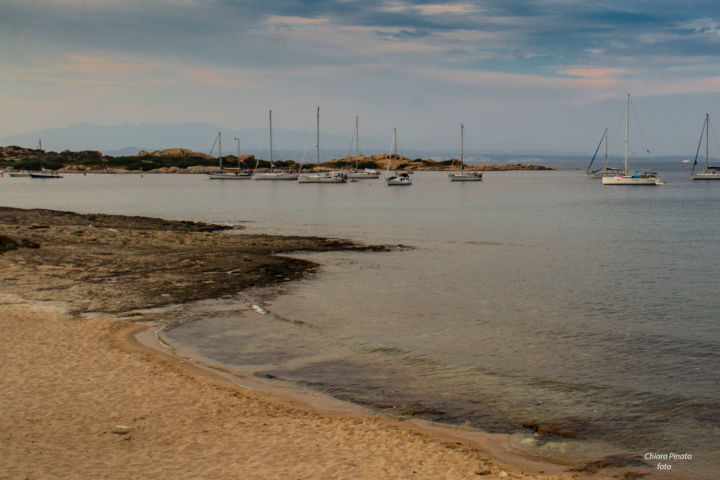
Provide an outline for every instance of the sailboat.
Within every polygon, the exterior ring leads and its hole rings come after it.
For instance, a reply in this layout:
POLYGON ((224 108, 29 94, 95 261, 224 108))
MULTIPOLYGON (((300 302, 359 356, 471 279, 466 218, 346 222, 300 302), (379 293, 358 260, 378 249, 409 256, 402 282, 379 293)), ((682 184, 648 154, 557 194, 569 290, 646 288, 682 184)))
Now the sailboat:
MULTIPOLYGON (((40 171, 32 172, 32 170, 29 174, 30 178, 51 179, 63 178, 64 177, 50 170, 46 170, 44 167, 44 163, 43 161, 44 155, 40 156, 41 166, 40 171)), ((42 144, 40 139, 39 142, 38 149, 42 151, 42 144)))
POLYGON ((691 176, 693 180, 720 180, 720 167, 709 165, 709 114, 707 113, 701 136, 696 153, 691 176), (706 148, 705 155, 706 160, 705 164, 705 168, 702 172, 694 173, 694 170, 697 163, 697 159, 702 140, 703 132, 705 135, 705 144, 706 148))
POLYGON ((629 128, 629 93, 626 96, 625 123, 625 156, 624 171, 622 175, 620 174, 613 176, 606 176, 602 177, 602 185, 645 185, 650 186, 663 184, 654 172, 650 172, 630 173, 628 165, 629 128))
POLYGON ((464 126, 465 125, 461 124, 461 143, 460 160, 461 172, 454 172, 449 174, 450 181, 481 181, 483 172, 475 170, 476 171, 465 171, 464 160, 464 126))
POLYGON ((358 170, 358 160, 360 156, 359 151, 359 117, 356 115, 355 130, 353 134, 353 138, 355 141, 355 156, 356 160, 354 169, 348 172, 348 178, 357 180, 362 179, 375 179, 379 177, 379 173, 376 169, 365 168, 362 170, 358 170))
MULTIPOLYGON (((251 176, 255 180, 297 180, 298 176, 296 173, 280 171, 274 171, 273 160, 273 152, 272 129, 272 112, 270 109, 269 114, 269 135, 270 143, 269 141, 270 153, 270 172, 256 172, 251 176)), ((257 170, 257 161, 255 167, 257 170)))
POLYGON ((316 127, 317 137, 316 147, 317 155, 317 160, 316 162, 318 171, 314 173, 304 174, 299 175, 298 179, 298 183, 346 183, 348 179, 347 174, 341 171, 325 172, 319 172, 320 158, 320 131, 319 127, 320 117, 320 108, 317 106, 317 123, 316 127))
POLYGON ((410 176, 407 172, 400 172, 396 170, 394 175, 390 175, 390 166, 392 158, 397 157, 397 135, 396 128, 394 128, 393 133, 393 147, 391 157, 388 161, 387 165, 386 180, 386 184, 389 186, 408 186, 412 184, 412 180, 410 176))
POLYGON ((620 173, 619 169, 613 167, 609 167, 608 162, 609 162, 608 149, 608 130, 606 127, 594 154, 589 163, 586 169, 586 173, 594 179, 602 178, 606 176, 615 176, 620 173), (603 169, 591 170, 592 165, 603 142, 604 142, 605 146, 604 164, 603 169))
POLYGON ((236 138, 238 145, 238 166, 237 171, 231 172, 224 172, 222 152, 222 139, 221 132, 218 132, 219 158, 219 172, 208 174, 208 179, 230 179, 232 180, 251 179, 251 172, 244 172, 240 171, 240 152, 239 139, 236 138))

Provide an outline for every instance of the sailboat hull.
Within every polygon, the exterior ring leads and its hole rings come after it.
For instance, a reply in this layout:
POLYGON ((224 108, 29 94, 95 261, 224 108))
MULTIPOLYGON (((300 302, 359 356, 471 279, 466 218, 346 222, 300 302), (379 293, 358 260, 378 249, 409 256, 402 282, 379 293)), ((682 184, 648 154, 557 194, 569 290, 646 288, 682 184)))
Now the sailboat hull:
POLYGON ((298 175, 296 174, 280 172, 275 172, 269 173, 258 173, 254 174, 252 178, 255 180, 265 180, 288 181, 294 181, 298 179, 298 175))
POLYGON ((298 179, 298 183, 347 183, 347 176, 343 174, 308 174, 306 175, 300 175, 298 179))
POLYGON ((375 179, 379 178, 379 172, 372 172, 358 171, 356 172, 348 172, 347 174, 348 178, 353 179, 375 179))
POLYGON ((614 176, 612 177, 602 177, 602 185, 633 185, 654 186, 659 184, 657 177, 643 177, 621 176, 614 176))
POLYGON ((720 180, 720 172, 700 172, 702 173, 697 173, 692 175, 692 179, 695 180, 720 180))
POLYGON ((472 181, 482 181, 482 172, 467 172, 463 173, 453 173, 449 174, 449 180, 454 182, 459 181, 463 182, 472 181))
POLYGON ((47 172, 30 172, 30 177, 32 178, 47 179, 53 179, 64 178, 61 175, 47 172))
POLYGON ((209 174, 209 179, 228 180, 248 180, 252 178, 250 173, 246 173, 235 173, 209 174))

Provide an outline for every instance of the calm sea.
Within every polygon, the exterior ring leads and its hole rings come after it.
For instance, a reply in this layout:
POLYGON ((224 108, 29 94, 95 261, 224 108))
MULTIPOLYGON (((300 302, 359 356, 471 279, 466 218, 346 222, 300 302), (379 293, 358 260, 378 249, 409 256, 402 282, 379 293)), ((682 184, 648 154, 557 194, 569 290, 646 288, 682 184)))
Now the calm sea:
POLYGON ((693 460, 667 461, 678 478, 716 478, 720 462, 720 182, 691 182, 686 165, 655 165, 667 185, 656 187, 605 187, 579 170, 568 168, 545 172, 487 172, 483 183, 451 183, 443 172, 418 173, 412 187, 387 188, 382 181, 362 181, 345 185, 302 185, 292 182, 211 181, 200 175, 68 175, 62 180, 0 179, 0 205, 142 215, 246 225, 248 233, 308 234, 348 238, 367 243, 403 244, 416 248, 385 253, 339 252, 297 255, 324 264, 316 276, 272 290, 245 292, 244 296, 186 307, 182 322, 166 333, 170 338, 216 360, 270 378, 312 388, 386 412, 515 434, 514 449, 555 458, 591 460, 610 454, 688 453, 693 460), (552 424, 574 436, 541 440, 522 425, 552 424), (264 306, 269 314, 260 315, 247 308, 248 297, 264 306))

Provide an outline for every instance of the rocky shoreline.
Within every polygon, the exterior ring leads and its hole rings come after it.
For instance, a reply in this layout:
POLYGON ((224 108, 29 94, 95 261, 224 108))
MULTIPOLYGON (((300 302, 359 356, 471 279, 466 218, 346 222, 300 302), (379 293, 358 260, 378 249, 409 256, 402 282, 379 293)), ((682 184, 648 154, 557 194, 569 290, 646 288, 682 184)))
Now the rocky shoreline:
MULTIPOLYGON (((219 171, 218 160, 206 154, 178 148, 167 149, 150 152, 142 151, 136 155, 124 157, 105 156, 100 151, 88 151, 74 152, 70 151, 56 152, 12 146, 0 147, 0 168, 20 170, 39 170, 42 166, 63 173, 164 173, 199 174, 215 173, 219 171)), ((389 163, 392 169, 401 169, 409 171, 447 171, 460 170, 458 159, 442 161, 418 158, 412 159, 395 154, 382 154, 351 156, 333 159, 316 166, 314 164, 302 165, 303 171, 346 169, 355 167, 385 170, 389 163)), ((222 156, 227 171, 256 169, 263 172, 269 168, 268 161, 256 159, 254 155, 244 155, 239 158, 233 155, 222 156)), ((546 166, 517 163, 498 164, 494 163, 465 165, 465 169, 483 171, 538 170, 554 170, 546 166)), ((298 171, 302 166, 292 160, 276 162, 276 167, 298 171)))
POLYGON ((121 312, 233 295, 251 287, 271 286, 283 282, 299 279, 315 270, 317 265, 309 261, 275 255, 282 252, 348 250, 386 251, 396 247, 359 245, 349 241, 330 238, 242 234, 242 227, 119 215, 83 214, 37 209, 30 210, 0 207, 0 280, 6 293, 16 294, 33 301, 66 301, 74 312, 121 312))

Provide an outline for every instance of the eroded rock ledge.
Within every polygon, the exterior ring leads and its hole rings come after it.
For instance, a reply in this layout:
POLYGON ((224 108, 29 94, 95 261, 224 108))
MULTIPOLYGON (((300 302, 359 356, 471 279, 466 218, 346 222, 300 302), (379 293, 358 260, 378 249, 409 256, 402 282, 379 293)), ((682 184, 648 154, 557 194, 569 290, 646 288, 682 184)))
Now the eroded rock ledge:
POLYGON ((29 210, 0 207, 0 235, 10 248, 0 251, 0 282, 5 292, 18 294, 29 300, 68 302, 75 312, 120 312, 232 295, 252 287, 267 286, 298 279, 317 268, 317 264, 304 260, 274 255, 279 252, 348 250, 386 251, 396 247, 359 245, 350 241, 318 237, 255 235, 221 231, 241 227, 118 215, 84 214, 37 209, 29 210))

